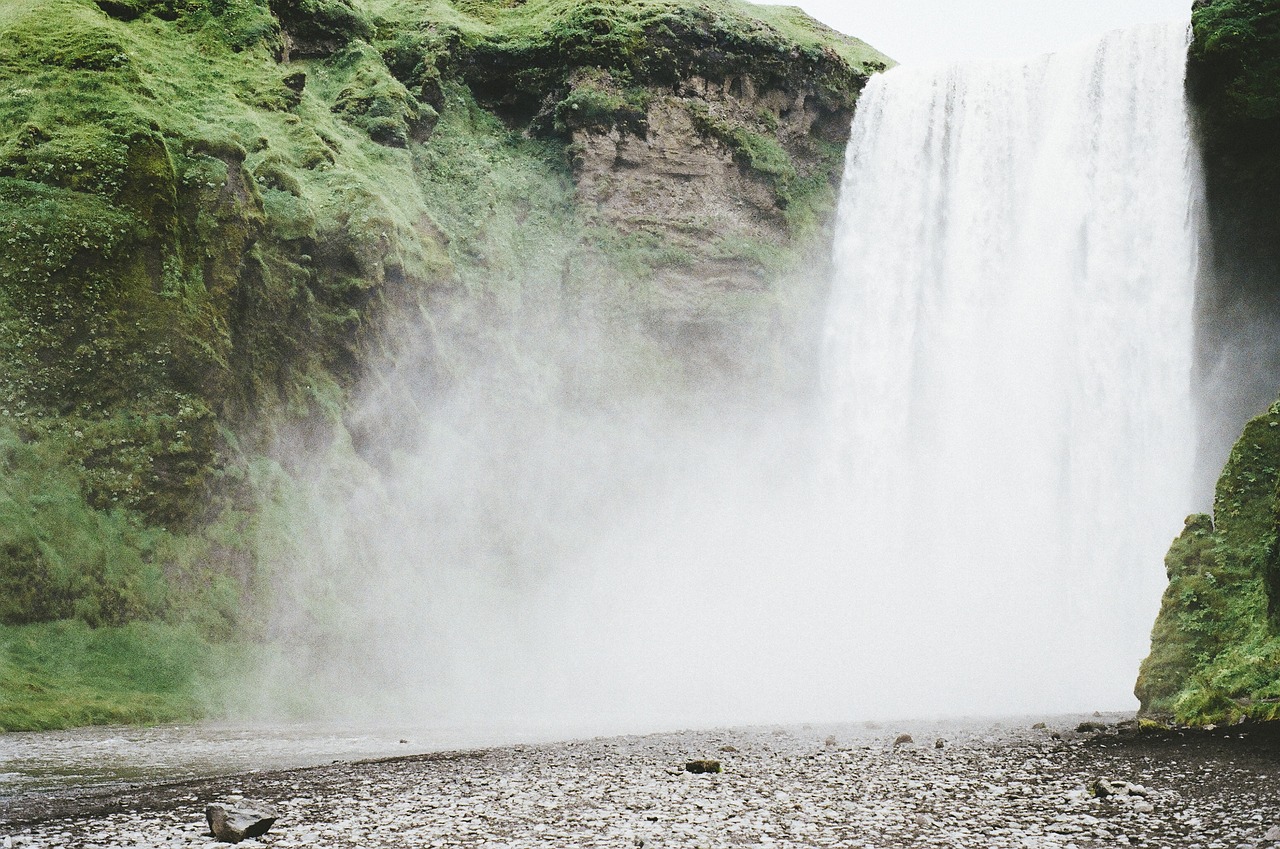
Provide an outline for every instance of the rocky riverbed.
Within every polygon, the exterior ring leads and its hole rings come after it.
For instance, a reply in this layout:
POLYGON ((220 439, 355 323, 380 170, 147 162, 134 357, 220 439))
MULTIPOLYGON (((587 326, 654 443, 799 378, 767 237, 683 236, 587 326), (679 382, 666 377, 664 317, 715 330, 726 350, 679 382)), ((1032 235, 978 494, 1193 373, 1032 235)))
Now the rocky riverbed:
POLYGON ((28 794, 0 802, 0 842, 5 847, 212 847, 203 818, 206 803, 237 798, 275 808, 279 820, 264 837, 239 844, 246 847, 680 847, 788 846, 879 847, 1151 847, 1223 849, 1280 845, 1280 733, 1248 726, 1194 733, 1139 734, 1115 716, 1014 721, 791 726, 680 732, 435 754, 125 788, 90 794, 28 794), (695 759, 720 761, 722 772, 690 773, 685 764, 695 759), (1077 730, 1082 722, 1098 723, 1102 730, 1077 730))

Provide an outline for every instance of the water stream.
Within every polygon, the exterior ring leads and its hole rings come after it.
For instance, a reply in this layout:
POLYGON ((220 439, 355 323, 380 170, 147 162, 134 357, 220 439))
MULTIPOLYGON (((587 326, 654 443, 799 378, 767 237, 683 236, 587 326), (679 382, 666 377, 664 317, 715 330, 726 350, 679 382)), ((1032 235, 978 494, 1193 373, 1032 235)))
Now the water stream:
POLYGON ((999 673, 972 672, 994 685, 1104 694, 1122 692, 1142 656, 1163 585, 1161 556, 1193 502, 1189 491, 1194 439, 1190 386, 1199 186, 1182 95, 1188 26, 1176 23, 1138 27, 1029 62, 898 68, 873 79, 861 99, 849 147, 835 250, 838 271, 826 337, 833 469, 864 535, 861 578, 875 595, 916 598, 902 613, 924 623, 943 621, 956 632, 931 661, 940 680, 964 677, 947 669, 999 666, 999 673))

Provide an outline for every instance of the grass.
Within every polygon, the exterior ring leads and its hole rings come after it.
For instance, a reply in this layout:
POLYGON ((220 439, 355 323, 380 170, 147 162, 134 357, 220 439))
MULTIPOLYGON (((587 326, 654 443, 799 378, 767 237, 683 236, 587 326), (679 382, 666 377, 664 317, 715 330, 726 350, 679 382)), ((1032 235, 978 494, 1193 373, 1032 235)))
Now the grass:
MULTIPOLYGON (((348 390, 397 343, 380 329, 427 321, 432 331, 423 380, 444 389, 482 362, 505 376, 501 390, 517 406, 533 398, 678 391, 696 378, 683 353, 644 329, 660 305, 652 276, 705 259, 738 259, 782 276, 796 262, 787 245, 663 242, 658 229, 628 235, 606 227, 578 207, 569 160, 569 133, 623 125, 640 134, 654 88, 687 74, 753 73, 759 84, 806 85, 840 109, 884 57, 789 10, 725 0, 530 0, 526 2, 379 0, 277 4, 295 49, 285 65, 282 27, 265 0, 10 0, 0 6, 0 507, 0 728, 15 729, 116 721, 151 722, 195 716, 207 708, 200 681, 225 644, 255 639, 273 569, 297 555, 284 503, 296 481, 266 457, 275 441, 307 433, 304 454, 343 444, 348 390), (558 363, 594 344, 598 360, 577 370, 570 388, 558 363)), ((788 224, 800 233, 834 204, 830 157, 796 153, 779 142, 773 115, 724 130, 743 167, 776 182, 788 224)), ((766 335, 778 294, 737 294, 723 302, 716 321, 766 335)))
POLYGON ((193 629, 142 621, 123 626, 94 629, 79 621, 71 620, 20 626, 0 626, 0 731, 28 731, 103 724, 150 724, 201 717, 214 703, 209 688, 229 673, 228 650, 212 647, 193 629))
POLYGON ((1245 717, 1272 719, 1280 714, 1280 562, 1276 561, 1280 543, 1280 402, 1248 424, 1233 450, 1217 486, 1213 516, 1193 515, 1165 558, 1169 581, 1153 631, 1151 655, 1144 661, 1136 688, 1145 712, 1167 716, 1186 724, 1222 723, 1245 717))

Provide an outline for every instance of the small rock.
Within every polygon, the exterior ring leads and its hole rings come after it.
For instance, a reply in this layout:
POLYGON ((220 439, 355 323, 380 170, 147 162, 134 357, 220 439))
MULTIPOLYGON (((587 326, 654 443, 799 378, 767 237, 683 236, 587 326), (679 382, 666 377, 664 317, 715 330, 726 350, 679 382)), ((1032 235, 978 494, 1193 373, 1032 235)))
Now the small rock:
POLYGON ((1276 842, 1280 842, 1280 826, 1272 825, 1263 836, 1264 841, 1276 842))
POLYGON ((685 764, 685 770, 690 773, 698 774, 713 773, 722 773, 722 767, 720 761, 703 759, 690 761, 685 764))
POLYGON ((1089 784, 1088 789, 1090 794, 1099 798, 1116 797, 1131 797, 1135 799, 1141 799, 1147 796, 1148 792, 1145 787, 1124 781, 1104 778, 1097 778, 1089 784))
POLYGON ((265 834, 278 818, 274 812, 263 809, 247 807, 232 802, 209 804, 206 808, 206 817, 211 833, 219 842, 230 843, 238 843, 245 839, 256 838, 265 834))
POLYGON ((904 733, 899 735, 893 742, 893 746, 897 746, 914 743, 912 736, 904 733))
POLYGON ((1101 732, 1105 731, 1107 726, 1103 723, 1086 721, 1080 723, 1076 728, 1076 732, 1081 733, 1088 733, 1101 732))
POLYGON ((942 749, 946 746, 946 741, 942 738, 938 738, 934 744, 935 749, 942 749))
POLYGON ((1109 779, 1103 778, 1097 778, 1088 784, 1088 790, 1091 795, 1100 798, 1106 798, 1113 795, 1118 795, 1121 791, 1119 787, 1112 783, 1109 779))
POLYGON ((835 747, 837 744, 837 737, 833 734, 826 737, 824 742, 827 747, 835 747))
POLYGON ((1047 728, 1047 724, 1043 722, 1036 722, 1032 727, 1033 730, 1043 730, 1047 728))
POLYGON ((720 747, 719 751, 723 753, 736 753, 739 751, 738 748, 732 745, 725 745, 720 747))

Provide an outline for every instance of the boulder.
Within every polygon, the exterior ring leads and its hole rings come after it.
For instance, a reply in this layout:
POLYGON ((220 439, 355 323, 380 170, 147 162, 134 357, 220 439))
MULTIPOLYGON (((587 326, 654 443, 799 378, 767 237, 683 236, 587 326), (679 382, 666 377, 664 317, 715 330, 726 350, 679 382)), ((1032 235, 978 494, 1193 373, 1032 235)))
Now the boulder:
POLYGON ((719 773, 722 771, 721 762, 714 760, 693 760, 685 763, 685 771, 696 774, 713 773, 719 773))
POLYGON ((216 803, 206 806, 206 817, 211 833, 219 842, 230 843, 238 843, 245 839, 256 838, 266 833, 278 818, 275 812, 262 808, 230 803, 216 803))
POLYGON ((899 735, 893 742, 894 747, 914 743, 912 736, 904 733, 899 735))

